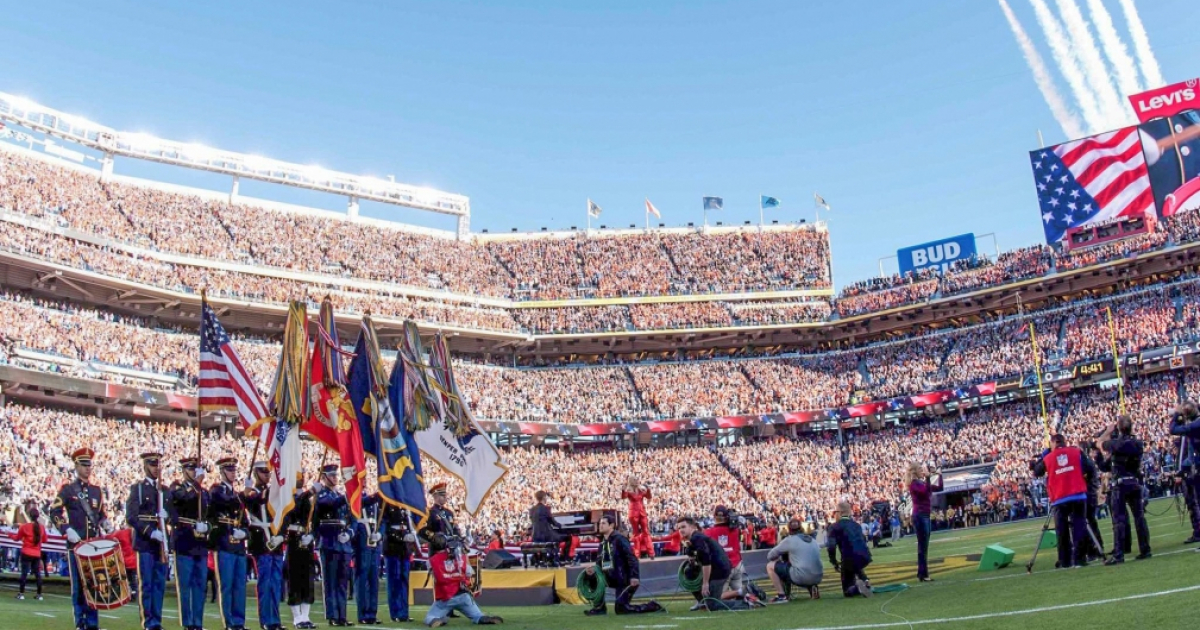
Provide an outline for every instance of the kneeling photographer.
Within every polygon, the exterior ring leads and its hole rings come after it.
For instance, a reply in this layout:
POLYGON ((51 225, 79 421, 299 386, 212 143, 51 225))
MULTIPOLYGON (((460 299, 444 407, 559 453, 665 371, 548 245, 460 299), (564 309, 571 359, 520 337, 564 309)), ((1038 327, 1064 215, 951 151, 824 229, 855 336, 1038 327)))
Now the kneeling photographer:
POLYGON ((1113 554, 1105 564, 1118 564, 1124 562, 1124 546, 1129 539, 1129 517, 1125 511, 1126 506, 1130 510, 1137 535, 1139 550, 1136 560, 1151 558, 1150 537, 1144 510, 1145 498, 1142 483, 1142 460, 1144 449, 1143 443, 1132 435, 1132 418, 1122 413, 1114 425, 1108 428, 1099 438, 1101 448, 1108 457, 1104 464, 1104 470, 1111 473, 1111 487, 1115 538, 1113 554))
MULTIPOLYGON (((653 601, 642 604, 633 604, 632 600, 640 585, 640 563, 632 548, 630 541, 616 529, 614 521, 609 515, 603 515, 596 526, 602 538, 597 564, 584 572, 591 577, 598 572, 602 574, 607 587, 615 591, 615 611, 616 615, 649 613, 663 610, 662 606, 653 601)), ((598 593, 598 604, 584 612, 587 616, 607 615, 607 607, 604 601, 604 593, 598 593)))
POLYGON ((1180 436, 1182 440, 1179 468, 1184 493, 1191 520, 1192 534, 1184 543, 1189 544, 1200 542, 1200 468, 1198 457, 1200 451, 1200 412, 1194 402, 1186 401, 1178 406, 1172 415, 1171 420, 1170 434, 1180 436))

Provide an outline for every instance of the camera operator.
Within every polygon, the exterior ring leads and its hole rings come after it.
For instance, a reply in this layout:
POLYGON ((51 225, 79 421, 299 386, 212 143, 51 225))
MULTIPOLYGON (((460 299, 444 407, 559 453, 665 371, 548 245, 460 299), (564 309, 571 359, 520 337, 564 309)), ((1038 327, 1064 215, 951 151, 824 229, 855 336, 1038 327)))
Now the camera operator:
POLYGON ((1124 544, 1129 538, 1128 516, 1125 511, 1126 506, 1131 511, 1137 535, 1139 552, 1135 559, 1145 559, 1151 557, 1148 526, 1144 511, 1144 496, 1141 465, 1144 449, 1143 443, 1132 435, 1132 419, 1123 413, 1114 425, 1109 427, 1099 438, 1101 448, 1108 457, 1105 463, 1106 470, 1110 470, 1112 475, 1113 514, 1115 539, 1113 554, 1106 564, 1116 564, 1124 562, 1124 544))
POLYGON ((735 599, 744 594, 744 566, 742 562, 741 545, 741 530, 744 524, 739 516, 721 504, 714 509, 714 525, 706 530, 704 534, 715 541, 727 555, 732 568, 723 592, 719 595, 721 599, 735 599))
POLYGON ((1102 459, 1103 455, 1094 441, 1080 441, 1079 446, 1083 458, 1092 460, 1092 465, 1084 464, 1085 478, 1087 485, 1087 492, 1085 514, 1090 530, 1095 535, 1095 541, 1090 538, 1084 541, 1088 549, 1086 556, 1089 561, 1100 559, 1103 554, 1103 539, 1101 535, 1097 518, 1098 506, 1098 499, 1101 482, 1101 476, 1097 463, 1102 459))
POLYGON ((1051 509, 1054 513, 1055 527, 1058 543, 1058 568, 1069 568, 1073 566, 1086 566, 1088 524, 1085 513, 1086 505, 1088 467, 1095 474, 1094 464, 1083 456, 1082 451, 1076 447, 1067 445, 1065 438, 1060 434, 1055 434, 1052 438, 1053 449, 1045 453, 1042 458, 1031 462, 1030 469, 1036 477, 1046 476, 1051 509))
MULTIPOLYGON (((607 585, 615 591, 615 611, 617 615, 646 613, 661 611, 662 607, 657 602, 651 601, 644 604, 633 604, 632 599, 640 586, 640 563, 628 539, 617 531, 613 518, 606 515, 600 518, 597 528, 602 538, 597 564, 585 570, 590 576, 599 571, 604 574, 607 585)), ((602 602, 597 606, 584 612, 587 616, 607 615, 607 605, 602 602)))
POLYGON ((747 607, 745 603, 737 600, 725 602, 720 599, 724 591, 724 586, 731 574, 732 566, 726 553, 718 543, 700 530, 697 521, 690 517, 680 517, 675 526, 684 541, 687 554, 690 558, 684 567, 691 566, 693 573, 697 571, 701 580, 699 589, 691 592, 697 603, 690 609, 713 611, 723 609, 730 610, 743 609, 747 607))
POLYGON ((1187 455, 1180 460, 1179 469, 1183 484, 1185 497, 1192 524, 1192 535, 1184 542, 1188 544, 1200 542, 1200 469, 1200 418, 1200 414, 1195 403, 1191 401, 1185 401, 1178 406, 1172 416, 1172 424, 1169 434, 1181 436, 1187 455))

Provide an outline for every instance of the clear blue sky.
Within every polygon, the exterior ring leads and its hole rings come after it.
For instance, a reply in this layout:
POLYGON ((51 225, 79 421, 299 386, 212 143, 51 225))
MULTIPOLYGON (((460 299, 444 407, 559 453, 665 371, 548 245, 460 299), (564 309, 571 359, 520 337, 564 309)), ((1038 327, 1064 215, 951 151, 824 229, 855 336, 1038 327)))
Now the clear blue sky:
MULTIPOLYGON (((741 1, 735 2, 528 1, 327 3, 127 2, 73 3, 45 0, 8 6, 0 20, 0 89, 115 127, 363 174, 395 175, 398 181, 435 186, 471 196, 474 231, 582 227, 586 197, 601 204, 607 225, 643 224, 643 197, 651 198, 669 226, 701 221, 701 195, 724 195, 727 210, 709 221, 758 221, 757 194, 766 192, 784 201, 767 219, 812 218, 812 192, 819 191, 835 207, 830 219, 838 285, 875 274, 879 258, 907 245, 964 232, 997 233, 1002 249, 1038 242, 1042 234, 1026 156, 1041 128, 1049 144, 1065 139, 1044 105, 996 1, 852 2, 741 1)), ((1141 14, 1168 82, 1200 76, 1194 0, 1140 0, 1141 14)), ((224 189, 223 179, 125 162, 117 170, 224 189)), ((342 201, 244 183, 243 193, 340 209, 342 201)), ((450 221, 402 210, 369 207, 369 213, 448 229, 450 221)), ((1010 0, 1032 36, 1042 38, 1026 0, 1010 0)), ((1107 0, 1121 29, 1123 22, 1113 0, 1107 0)))

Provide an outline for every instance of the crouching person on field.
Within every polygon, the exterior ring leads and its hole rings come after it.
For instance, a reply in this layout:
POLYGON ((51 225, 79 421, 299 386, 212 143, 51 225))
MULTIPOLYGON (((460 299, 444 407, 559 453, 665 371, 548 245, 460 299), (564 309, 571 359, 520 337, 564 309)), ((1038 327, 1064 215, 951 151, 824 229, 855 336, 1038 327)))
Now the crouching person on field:
POLYGON ((871 585, 864 571, 872 560, 861 526, 853 520, 851 506, 844 501, 837 505, 839 520, 827 528, 827 545, 829 558, 833 566, 841 574, 841 583, 844 596, 849 597, 859 596, 872 597, 871 585), (838 558, 839 551, 841 555, 840 564, 838 558))
POLYGON ((448 549, 446 537, 441 533, 433 535, 430 541, 430 554, 429 564, 434 580, 434 601, 424 620, 425 624, 433 629, 446 625, 448 616, 456 611, 468 618, 473 624, 490 625, 504 623, 501 617, 484 615, 477 605, 474 598, 482 591, 470 591, 470 579, 465 550, 448 549))
POLYGON ((792 585, 807 589, 811 599, 820 599, 819 584, 823 578, 823 566, 820 554, 820 548, 812 534, 812 525, 794 518, 788 523, 789 535, 769 551, 767 557, 767 572, 778 594, 771 603, 783 603, 789 601, 792 585))
MULTIPOLYGON (((602 539, 598 561, 595 567, 590 567, 585 571, 590 575, 594 575, 597 570, 603 573, 608 587, 615 591, 615 611, 616 615, 656 612, 664 610, 657 602, 651 601, 641 604, 633 604, 632 599, 640 585, 640 564, 628 539, 616 530, 613 518, 607 515, 600 517, 597 527, 602 539)), ((607 606, 602 600, 597 606, 584 612, 590 616, 607 614, 607 606)))

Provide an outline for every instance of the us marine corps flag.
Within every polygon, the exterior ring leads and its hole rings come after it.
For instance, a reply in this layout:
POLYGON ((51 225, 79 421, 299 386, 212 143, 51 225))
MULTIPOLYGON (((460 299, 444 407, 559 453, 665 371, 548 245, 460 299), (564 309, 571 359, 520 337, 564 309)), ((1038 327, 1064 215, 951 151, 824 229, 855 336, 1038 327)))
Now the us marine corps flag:
POLYGON ((340 348, 330 298, 326 297, 322 302, 310 366, 309 396, 311 413, 308 420, 300 427, 339 456, 340 477, 344 484, 348 503, 355 517, 360 519, 365 470, 365 460, 357 416, 346 387, 346 377, 340 356, 345 352, 340 348))

